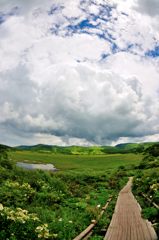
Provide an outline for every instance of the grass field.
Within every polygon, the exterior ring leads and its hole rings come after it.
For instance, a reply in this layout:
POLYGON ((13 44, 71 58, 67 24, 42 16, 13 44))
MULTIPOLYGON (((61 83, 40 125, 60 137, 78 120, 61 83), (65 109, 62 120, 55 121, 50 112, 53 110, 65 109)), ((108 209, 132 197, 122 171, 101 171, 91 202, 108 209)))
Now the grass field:
POLYGON ((120 166, 138 165, 142 158, 142 155, 138 154, 119 154, 97 155, 69 155, 59 154, 45 153, 41 153, 29 151, 16 151, 14 152, 10 152, 10 158, 14 160, 15 161, 19 161, 26 162, 24 161, 35 163, 51 163, 57 168, 60 170, 73 170, 90 171, 88 170, 97 171, 115 170, 120 166))
POLYGON ((3 205, 4 213, 2 221, 2 231, 0 231, 0 239, 12 239, 16 240, 29 239, 39 239, 37 229, 44 237, 40 239, 45 239, 45 235, 49 239, 64 240, 68 240, 72 239, 76 236, 89 225, 92 219, 96 219, 99 213, 109 197, 113 195, 113 199, 107 210, 107 215, 101 219, 95 231, 96 237, 91 238, 92 240, 101 239, 101 228, 108 226, 113 212, 117 196, 119 191, 127 181, 127 172, 117 168, 122 165, 127 166, 133 164, 138 164, 142 156, 133 154, 91 155, 70 155, 35 152, 36 151, 18 151, 9 151, 9 157, 13 161, 7 160, 2 161, 2 168, 0 165, 0 187, 1 209, 3 205), (18 161, 26 161, 32 163, 53 163, 60 171, 54 173, 45 171, 30 171, 15 167, 14 163, 18 161), (30 216, 24 225, 18 222, 19 220, 17 211, 23 211, 29 214, 35 214, 39 220, 35 221, 30 216), (10 221, 9 217, 11 213, 15 213, 14 221, 10 221), (10 164, 14 164, 12 168, 10 164), (14 233, 14 238, 11 237, 14 233))
MULTIPOLYGON (((42 229, 40 234, 47 234, 48 239, 65 240, 71 240, 89 225, 92 219, 96 219, 99 212, 111 195, 113 199, 101 220, 98 223, 90 240, 104 239, 100 229, 107 229, 113 213, 118 193, 128 180, 128 177, 134 175, 134 193, 138 196, 140 192, 144 192, 149 196, 153 196, 155 202, 158 203, 158 191, 156 191, 158 175, 156 175, 156 159, 150 158, 151 161, 141 159, 146 155, 129 153, 122 154, 84 155, 72 155, 47 152, 43 152, 28 150, 9 150, 8 155, 10 159, 2 159, 0 167, 0 187, 1 209, 3 205, 2 231, 0 231, 0 239, 11 239, 14 233, 14 240, 29 239, 39 239, 37 229, 42 229), (29 171, 15 166, 15 163, 19 161, 33 163, 51 163, 60 170, 56 172, 38 171, 29 171), (19 207, 29 214, 35 214, 39 220, 35 221, 30 217, 24 224, 20 224, 17 217, 11 222, 9 218, 11 213, 20 214, 16 212, 19 207)), ((158 213, 151 206, 147 206, 144 201, 143 214, 146 210, 146 217, 154 223, 157 223, 158 213)))

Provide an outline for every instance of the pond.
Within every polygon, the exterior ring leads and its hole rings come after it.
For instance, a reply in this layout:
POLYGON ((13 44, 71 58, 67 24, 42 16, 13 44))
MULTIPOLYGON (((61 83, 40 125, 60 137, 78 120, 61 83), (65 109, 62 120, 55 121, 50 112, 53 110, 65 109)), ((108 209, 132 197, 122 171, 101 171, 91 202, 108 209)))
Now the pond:
POLYGON ((53 164, 33 164, 21 162, 17 162, 16 166, 17 165, 19 167, 20 167, 30 170, 37 170, 35 169, 42 170, 53 171, 57 171, 57 170, 54 166, 53 164))

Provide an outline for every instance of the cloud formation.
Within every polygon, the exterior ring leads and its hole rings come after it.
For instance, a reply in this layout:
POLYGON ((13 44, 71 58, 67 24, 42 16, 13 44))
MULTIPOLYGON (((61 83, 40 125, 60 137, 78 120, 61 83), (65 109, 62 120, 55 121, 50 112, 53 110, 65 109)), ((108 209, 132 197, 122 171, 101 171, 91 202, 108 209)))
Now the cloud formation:
POLYGON ((158 102, 145 96, 142 91, 142 85, 138 79, 134 77, 128 79, 107 70, 101 70, 99 67, 93 68, 87 64, 77 64, 76 66, 66 65, 55 66, 48 69, 42 77, 43 81, 40 85, 31 81, 23 77, 25 70, 21 65, 15 70, 16 72, 9 73, 5 78, 5 87, 1 89, 2 113, 0 120, 2 126, 9 129, 12 135, 16 131, 17 135, 48 134, 66 139, 70 138, 83 139, 89 142, 100 144, 109 143, 116 140, 121 137, 142 137, 146 135, 156 134, 158 131, 158 102))
MULTIPOLYGON (((159 131, 159 85, 158 80, 159 74, 158 70, 159 63, 158 58, 150 57, 147 52, 153 50, 157 44, 159 39, 158 33, 152 22, 150 17, 143 15, 141 10, 135 11, 133 1, 121 1, 119 5, 116 1, 90 1, 88 6, 88 1, 66 1, 60 0, 52 1, 47 0, 44 8, 43 1, 28 1, 24 3, 19 0, 13 2, 7 1, 1 1, 0 5, 3 13, 3 20, 0 24, 0 55, 3 60, 0 64, 0 142, 13 145, 20 144, 46 143, 63 145, 80 144, 113 144, 123 141, 143 141, 157 139, 159 131)), ((138 5, 143 8, 147 1, 138 0, 138 5)))
POLYGON ((146 0, 138 0, 138 10, 149 15, 153 17, 157 15, 159 15, 159 1, 157 0, 150 0, 152 1, 146 0))

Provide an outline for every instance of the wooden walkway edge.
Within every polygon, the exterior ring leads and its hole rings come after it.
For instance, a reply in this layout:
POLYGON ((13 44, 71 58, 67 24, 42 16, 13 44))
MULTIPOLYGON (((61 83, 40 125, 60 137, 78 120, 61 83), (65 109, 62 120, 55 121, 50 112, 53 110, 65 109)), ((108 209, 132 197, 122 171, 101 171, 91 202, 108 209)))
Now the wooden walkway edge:
POLYGON ((89 238, 92 234, 92 231, 93 229, 96 225, 104 213, 107 208, 109 204, 112 199, 112 196, 111 196, 106 203, 104 207, 102 207, 102 211, 100 213, 97 218, 97 220, 92 220, 90 225, 83 231, 77 236, 72 240, 83 240, 81 239, 85 240, 89 238))
POLYGON ((131 177, 126 185, 120 192, 117 201, 114 213, 110 224, 106 234, 104 240, 156 240, 158 239, 155 231, 152 225, 149 221, 142 218, 141 215, 141 208, 131 191, 131 187, 133 178, 131 177))

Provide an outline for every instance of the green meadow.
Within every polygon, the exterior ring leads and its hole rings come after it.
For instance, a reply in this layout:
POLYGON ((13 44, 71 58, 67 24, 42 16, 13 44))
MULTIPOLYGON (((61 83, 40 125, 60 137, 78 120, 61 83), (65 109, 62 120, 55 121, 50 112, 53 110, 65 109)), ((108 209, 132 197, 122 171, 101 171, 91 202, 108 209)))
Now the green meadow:
POLYGON ((158 145, 150 146, 142 152, 134 150, 131 145, 121 145, 120 148, 131 147, 132 152, 116 153, 95 154, 98 149, 91 154, 86 152, 90 152, 90 148, 80 148, 76 147, 76 154, 72 154, 72 148, 74 153, 75 147, 65 149, 61 148, 56 152, 40 148, 36 149, 28 149, 6 148, 3 144, 0 148, 0 221, 1 228, 0 233, 0 239, 19 240, 36 240, 40 239, 61 240, 71 240, 87 227, 90 223, 92 219, 97 219, 100 212, 108 199, 112 196, 112 200, 109 205, 105 213, 96 226, 90 240, 103 240, 105 232, 100 229, 107 229, 111 220, 118 194, 127 181, 129 176, 134 176, 134 185, 133 190, 135 195, 143 208, 143 216, 155 224, 157 233, 159 228, 158 223, 159 212, 153 206, 143 199, 140 193, 144 191, 157 205, 159 201, 159 178, 158 174, 159 160, 159 150, 158 145), (29 171, 16 166, 16 162, 39 163, 52 163, 59 171, 53 172, 39 170, 29 171), (68 152, 69 149, 70 154, 60 152, 68 152))
POLYGON ((141 160, 144 157, 140 154, 135 154, 131 153, 127 154, 116 154, 94 155, 73 155, 59 154, 45 153, 30 151, 15 151, 9 153, 10 158, 16 162, 18 161, 34 163, 52 163, 55 167, 61 171, 75 170, 80 171, 99 171, 116 170, 118 167, 123 166, 128 166, 135 165, 139 164, 141 160))

